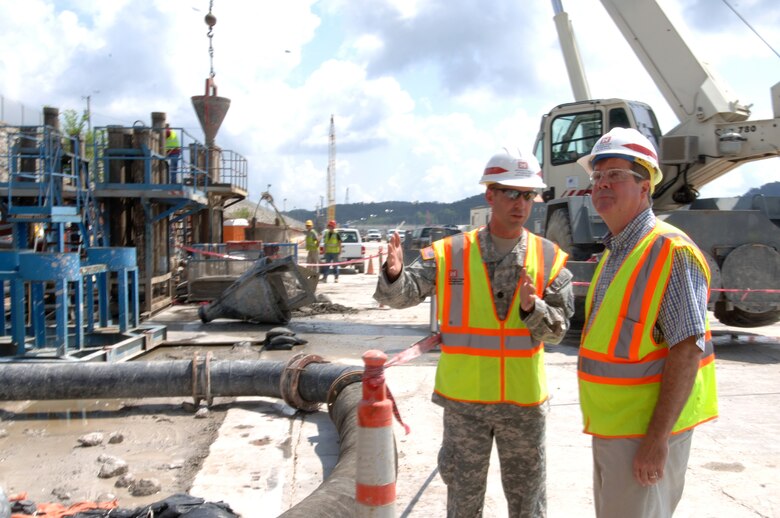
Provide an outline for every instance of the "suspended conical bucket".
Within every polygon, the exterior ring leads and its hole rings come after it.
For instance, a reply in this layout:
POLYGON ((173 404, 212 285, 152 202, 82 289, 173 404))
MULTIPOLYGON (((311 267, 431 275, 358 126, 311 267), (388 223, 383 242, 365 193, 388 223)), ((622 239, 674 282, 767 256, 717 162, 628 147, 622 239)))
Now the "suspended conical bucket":
POLYGON ((213 81, 212 77, 206 79, 206 90, 205 95, 199 96, 192 96, 192 102, 204 133, 207 147, 213 147, 215 141, 215 137, 221 125, 230 106, 230 99, 217 96, 217 88, 213 81))

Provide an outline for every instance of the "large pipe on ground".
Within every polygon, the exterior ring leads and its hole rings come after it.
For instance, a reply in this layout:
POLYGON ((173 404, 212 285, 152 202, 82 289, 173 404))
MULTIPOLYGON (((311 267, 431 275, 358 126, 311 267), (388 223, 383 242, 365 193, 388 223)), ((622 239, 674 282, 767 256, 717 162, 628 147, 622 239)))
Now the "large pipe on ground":
POLYGON ((323 483, 307 497, 279 517, 281 518, 310 518, 316 516, 355 516, 356 505, 355 496, 357 465, 357 407, 362 397, 361 383, 352 383, 345 387, 329 410, 331 418, 339 434, 339 457, 336 465, 323 483))
MULTIPOLYGON (((307 359, 306 368, 299 372, 298 387, 304 402, 319 403, 326 402, 330 383, 346 373, 357 369, 353 366, 322 363, 318 356, 297 355, 288 363, 257 360, 210 361, 210 357, 188 360, 115 363, 16 363, 3 365, 0 369, 0 400, 48 400, 73 399, 130 398, 195 396, 204 398, 215 397, 264 396, 289 398, 282 390, 282 379, 294 360, 300 362, 302 356, 307 359)), ((300 369, 300 363, 295 368, 300 369)))
POLYGON ((309 518, 313 516, 353 516, 355 511, 355 478, 357 470, 357 408, 362 396, 360 381, 363 371, 353 366, 324 363, 320 356, 297 354, 286 363, 259 360, 211 361, 208 355, 203 359, 103 364, 73 363, 37 363, 5 364, 0 369, 0 400, 28 400, 165 397, 192 396, 196 398, 251 396, 280 397, 296 408, 313 411, 320 403, 327 403, 330 416, 339 434, 339 460, 327 479, 310 495, 282 515, 286 518, 309 518))

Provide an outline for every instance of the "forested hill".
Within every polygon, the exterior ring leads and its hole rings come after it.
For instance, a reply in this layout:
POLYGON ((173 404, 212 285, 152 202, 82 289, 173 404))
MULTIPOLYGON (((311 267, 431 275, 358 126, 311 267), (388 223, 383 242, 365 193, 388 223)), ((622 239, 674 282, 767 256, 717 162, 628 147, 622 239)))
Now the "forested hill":
MULTIPOLYGON (((487 205, 483 193, 451 203, 425 202, 411 202, 395 201, 372 203, 336 204, 336 210, 337 220, 340 225, 347 224, 365 226, 395 227, 403 221, 406 228, 422 225, 468 224, 470 220, 470 212, 472 208, 487 205)), ((316 218, 316 212, 297 209, 284 213, 297 220, 302 221, 316 218)))
MULTIPOLYGON (((386 228, 398 226, 403 221, 406 228, 424 225, 470 224, 470 212, 472 208, 486 205, 484 194, 480 194, 451 203, 425 202, 411 202, 395 201, 372 203, 336 204, 337 221, 341 226, 346 224, 369 228, 374 226, 386 228)), ((767 196, 780 196, 780 182, 771 182, 760 187, 751 189, 744 195, 749 196, 760 194, 767 196)), ((297 209, 284 213, 299 221, 316 218, 315 211, 297 209)))

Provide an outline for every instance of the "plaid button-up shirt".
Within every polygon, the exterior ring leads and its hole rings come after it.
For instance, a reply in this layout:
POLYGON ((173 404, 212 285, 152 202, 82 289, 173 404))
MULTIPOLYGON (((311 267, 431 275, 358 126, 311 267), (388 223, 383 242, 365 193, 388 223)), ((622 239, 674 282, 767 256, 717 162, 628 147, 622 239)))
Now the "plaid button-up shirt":
MULTIPOLYGON (((686 249, 677 249, 674 254, 671 276, 662 300, 658 318, 654 330, 654 339, 659 342, 664 340, 672 347, 690 336, 697 336, 696 344, 704 350, 705 320, 707 312, 708 285, 705 273, 696 260, 691 252, 686 249)), ((647 233, 655 226, 656 217, 649 208, 633 219, 618 235, 607 234, 603 242, 610 252, 594 291, 589 327, 603 300, 609 284, 630 252, 647 233)))

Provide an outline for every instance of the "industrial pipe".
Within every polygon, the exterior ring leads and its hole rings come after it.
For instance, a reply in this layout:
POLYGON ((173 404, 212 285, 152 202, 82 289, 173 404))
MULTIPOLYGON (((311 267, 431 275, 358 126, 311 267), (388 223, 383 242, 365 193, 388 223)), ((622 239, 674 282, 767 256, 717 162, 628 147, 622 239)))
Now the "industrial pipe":
MULTIPOLYGON (((189 396, 210 398, 247 396, 284 397, 281 386, 282 376, 289 363, 257 360, 211 361, 208 357, 194 360, 183 360, 116 363, 9 363, 0 367, 0 400, 40 400, 169 397, 189 396)), ((316 403, 326 402, 331 382, 347 372, 357 370, 354 366, 311 362, 311 355, 309 363, 299 374, 298 388, 304 401, 316 403)), ((314 357, 315 362, 320 362, 322 358, 314 357)), ((292 359, 299 361, 299 355, 292 359)))
POLYGON ((313 516, 352 516, 355 509, 355 478, 357 470, 357 408, 362 396, 360 381, 363 372, 353 366, 325 363, 320 356, 297 354, 286 363, 259 360, 211 361, 208 355, 204 359, 103 364, 75 363, 28 363, 3 365, 0 369, 0 400, 26 400, 165 397, 188 396, 199 398, 250 396, 279 397, 297 408, 311 410, 320 403, 327 403, 329 413, 339 435, 339 460, 329 476, 314 492, 282 515, 286 518, 309 518, 313 516))
POLYGON ((357 407, 362 397, 361 384, 351 382, 337 397, 330 410, 331 418, 339 434, 339 460, 325 481, 307 497, 281 515, 280 518, 310 518, 316 516, 355 516, 355 480, 357 469, 357 407))

